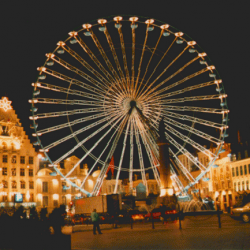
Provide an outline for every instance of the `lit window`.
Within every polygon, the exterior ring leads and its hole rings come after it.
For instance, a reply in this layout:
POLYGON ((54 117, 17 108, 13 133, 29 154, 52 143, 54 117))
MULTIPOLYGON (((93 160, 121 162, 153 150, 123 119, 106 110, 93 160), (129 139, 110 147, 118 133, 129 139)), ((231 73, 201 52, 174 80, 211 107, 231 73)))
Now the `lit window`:
POLYGON ((48 196, 43 196, 43 206, 48 206, 48 196))
POLYGON ((245 189, 245 184, 243 180, 242 182, 242 191, 246 190, 245 189))
POLYGON ((238 191, 241 191, 240 182, 238 182, 238 191))
POLYGON ((248 166, 244 165, 244 174, 247 175, 247 167, 248 166))
POLYGON ((240 175, 243 175, 243 169, 241 165, 240 168, 240 175))
POLYGON ((33 169, 29 169, 29 176, 32 177, 33 175, 33 169))
POLYGON ((25 182, 24 181, 20 181, 20 187, 21 189, 25 189, 25 182))
POLYGON ((237 166, 236 169, 236 176, 239 176, 239 170, 237 166))
POLYGON ((236 169, 232 168, 232 175, 234 178, 235 174, 235 170, 236 169))
POLYGON ((4 167, 2 169, 2 175, 7 176, 7 169, 8 168, 4 167))
POLYGON ((246 190, 249 190, 249 181, 247 179, 246 184, 246 190))
POLYGON ((248 174, 250 174, 250 164, 248 164, 248 174))
POLYGON ((29 164, 33 164, 33 157, 30 156, 29 159, 29 164))
POLYGON ((234 191, 236 192, 237 191, 236 188, 236 181, 234 184, 234 191))
POLYGON ((25 164, 25 156, 20 156, 20 164, 25 164))
POLYGON ((8 182, 4 180, 2 181, 3 187, 3 188, 7 189, 8 187, 8 182))
POLYGON ((25 170, 26 169, 22 168, 20 170, 20 176, 25 176, 25 170))
POLYGON ((54 207, 58 207, 58 200, 53 200, 53 205, 54 207))
POLYGON ((29 183, 29 189, 34 189, 34 183, 35 182, 31 181, 29 183))
POLYGON ((16 176, 16 168, 12 168, 11 170, 11 174, 12 176, 16 176))
POLYGON ((17 184, 16 181, 12 181, 12 184, 11 182, 12 189, 16 189, 17 188, 17 184))
POLYGON ((15 164, 16 162, 16 155, 13 155, 11 161, 11 162, 15 164))
POLYGON ((48 192, 48 182, 43 182, 42 185, 43 192, 48 192))
POLYGON ((8 162, 8 155, 3 155, 3 161, 1 162, 6 163, 8 162))

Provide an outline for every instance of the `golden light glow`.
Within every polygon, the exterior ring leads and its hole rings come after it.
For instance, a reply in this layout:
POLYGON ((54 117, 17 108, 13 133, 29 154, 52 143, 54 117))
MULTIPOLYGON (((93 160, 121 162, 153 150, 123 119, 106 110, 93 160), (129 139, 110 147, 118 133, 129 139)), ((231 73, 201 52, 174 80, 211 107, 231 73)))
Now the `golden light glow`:
POLYGON ((215 84, 219 84, 223 82, 222 81, 221 79, 219 80, 215 80, 214 82, 215 84))
POLYGON ((169 28, 170 25, 169 24, 165 24, 160 26, 161 29, 165 29, 169 28))
POLYGON ((0 99, 0 108, 4 109, 5 113, 7 110, 13 109, 12 108, 10 104, 12 103, 12 101, 8 101, 7 97, 3 97, 1 101, 0 99))
POLYGON ((46 53, 46 57, 50 58, 54 58, 56 56, 52 53, 46 53))
POLYGON ((30 199, 30 195, 29 191, 27 191, 26 198, 29 200, 30 199))
POLYGON ((190 46, 196 45, 196 42, 194 41, 190 41, 186 43, 190 46))
POLYGON ((98 23, 102 25, 107 23, 107 20, 105 19, 98 19, 98 23))
POLYGON ((58 184, 58 180, 56 179, 52 179, 53 184, 56 185, 58 184))
POLYGON ((53 194, 53 200, 58 200, 59 199, 59 195, 57 194, 53 194))
POLYGON ((43 135, 41 134, 43 133, 32 133, 33 138, 34 137, 43 135))
POLYGON ((37 197, 40 201, 42 198, 42 194, 39 193, 38 195, 37 193, 37 197))
POLYGON ((36 99, 31 99, 30 98, 29 103, 37 103, 39 101, 36 99))
POLYGON ((208 55, 204 52, 203 53, 199 53, 198 56, 200 57, 204 57, 208 55))
POLYGON ((88 185, 91 187, 93 187, 93 182, 90 178, 88 181, 88 185))
POLYGON ((148 19, 144 22, 147 24, 153 24, 154 23, 154 19, 148 19))
POLYGON ((122 21, 123 17, 119 16, 115 17, 112 19, 117 22, 122 21))
POLYGON ((79 34, 75 31, 70 32, 68 34, 72 37, 74 37, 78 35, 79 34))
POLYGON ((175 33, 176 38, 177 37, 180 37, 184 35, 184 33, 182 32, 179 32, 175 33))
POLYGON ((212 70, 215 69, 215 66, 211 65, 213 66, 208 66, 207 68, 208 70, 212 70))
POLYGON ((38 67, 37 70, 40 71, 45 72, 46 71, 46 67, 38 67))
POLYGON ((29 119, 32 120, 37 120, 38 118, 38 116, 30 116, 29 119))
POLYGON ((128 19, 132 22, 134 22, 138 21, 138 17, 131 17, 128 19))
POLYGON ((67 199, 71 199, 71 194, 66 194, 67 199))
POLYGON ((66 44, 64 43, 66 42, 60 41, 56 44, 59 46, 64 46, 66 44))
MULTIPOLYGON (((30 84, 34 87, 40 87, 42 85, 38 82, 36 83, 35 83, 30 84)), ((29 100, 29 102, 30 102, 30 101, 29 100)))
POLYGON ((84 24, 81 26, 85 29, 89 29, 93 26, 90 24, 84 24))
POLYGON ((173 189, 171 188, 166 189, 162 188, 161 190, 160 197, 166 196, 167 195, 172 196, 173 194, 173 189))

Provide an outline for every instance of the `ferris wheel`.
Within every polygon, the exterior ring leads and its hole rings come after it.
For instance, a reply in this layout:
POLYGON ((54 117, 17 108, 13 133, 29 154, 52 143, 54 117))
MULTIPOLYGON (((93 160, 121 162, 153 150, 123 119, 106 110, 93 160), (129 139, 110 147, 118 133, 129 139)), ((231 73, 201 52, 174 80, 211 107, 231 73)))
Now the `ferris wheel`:
POLYGON ((78 30, 69 32, 66 40, 58 42, 53 52, 47 53, 44 65, 38 68, 39 74, 36 82, 31 84, 34 88, 32 99, 30 100, 34 133, 38 140, 33 145, 39 145, 51 164, 56 174, 60 174, 69 184, 77 187, 82 192, 88 195, 98 195, 112 158, 116 159, 114 165, 116 183, 114 192, 118 192, 118 182, 120 178, 128 177, 130 188, 133 189, 133 174, 139 174, 147 189, 147 174, 152 175, 160 187, 159 170, 159 149, 157 143, 159 132, 159 123, 163 120, 165 127, 165 136, 169 144, 169 150, 171 157, 171 172, 176 192, 180 194, 185 192, 209 171, 222 149, 228 122, 228 112, 226 98, 222 82, 215 68, 210 62, 206 54, 197 44, 185 34, 167 24, 151 19, 117 16, 109 19, 99 19, 94 23, 86 23, 78 30), (72 181, 71 176, 76 167, 86 161, 90 166, 87 176, 77 185, 72 181), (57 166, 74 153, 80 159, 66 174, 57 166), (101 170, 91 194, 83 188, 88 177, 99 166, 101 170), (195 178, 191 175, 189 167, 180 160, 180 155, 185 155, 189 162, 201 170, 201 174, 195 178), (208 162, 202 162, 193 154, 194 150, 210 157, 208 162), (214 144, 215 151, 211 152, 204 146, 214 144), (180 176, 184 176, 185 182, 181 181, 180 176))

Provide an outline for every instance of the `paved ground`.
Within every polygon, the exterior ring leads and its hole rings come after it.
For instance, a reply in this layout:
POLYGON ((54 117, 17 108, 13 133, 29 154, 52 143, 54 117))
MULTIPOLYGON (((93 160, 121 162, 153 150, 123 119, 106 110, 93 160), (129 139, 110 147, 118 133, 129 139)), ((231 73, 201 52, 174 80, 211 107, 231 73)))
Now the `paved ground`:
POLYGON ((250 249, 250 223, 246 224, 232 219, 226 215, 222 215, 221 220, 221 228, 218 227, 218 218, 215 216, 208 216, 186 217, 184 221, 182 221, 182 230, 179 229, 179 221, 163 224, 159 222, 155 223, 155 229, 152 229, 152 223, 135 223, 132 230, 130 225, 123 225, 116 229, 114 229, 109 226, 103 226, 102 235, 93 235, 91 225, 83 227, 79 226, 72 235, 71 242, 72 250, 85 249, 186 249, 250 249))

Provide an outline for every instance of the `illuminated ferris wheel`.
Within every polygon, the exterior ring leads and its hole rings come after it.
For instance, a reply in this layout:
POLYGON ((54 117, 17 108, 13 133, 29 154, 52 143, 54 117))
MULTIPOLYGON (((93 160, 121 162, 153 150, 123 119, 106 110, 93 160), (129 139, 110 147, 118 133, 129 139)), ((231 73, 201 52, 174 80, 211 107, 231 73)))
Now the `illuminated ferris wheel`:
POLYGON ((221 150, 226 134, 228 115, 226 96, 222 83, 215 66, 211 65, 205 52, 189 37, 173 27, 155 20, 135 17, 125 17, 117 16, 112 19, 100 19, 93 23, 82 24, 81 29, 70 32, 66 40, 58 42, 54 52, 46 54, 45 64, 38 68, 39 74, 36 82, 32 84, 34 88, 31 103, 34 136, 38 137, 34 145, 39 145, 51 164, 56 174, 60 174, 68 183, 78 188, 87 195, 98 195, 113 155, 116 161, 114 166, 116 183, 114 193, 118 188, 118 180, 123 177, 127 177, 131 189, 134 174, 139 174, 147 189, 146 174, 153 175, 160 187, 159 170, 159 151, 157 143, 159 124, 163 119, 165 127, 165 136, 169 144, 169 150, 171 157, 171 173, 176 193, 182 194, 195 184, 210 169, 221 150), (70 178, 76 167, 87 161, 91 168, 86 176, 78 186, 70 178), (89 175, 98 167, 101 166, 101 170, 91 194, 83 188, 89 175), (58 166, 64 160, 74 154, 80 156, 78 162, 66 173, 62 172, 58 166), (190 170, 180 159, 180 155, 184 155, 192 165, 200 169, 201 173, 196 179, 191 175, 190 170), (192 152, 201 152, 209 157, 209 162, 200 162, 192 152), (213 153, 206 149, 205 145, 213 144, 216 149, 213 153))

